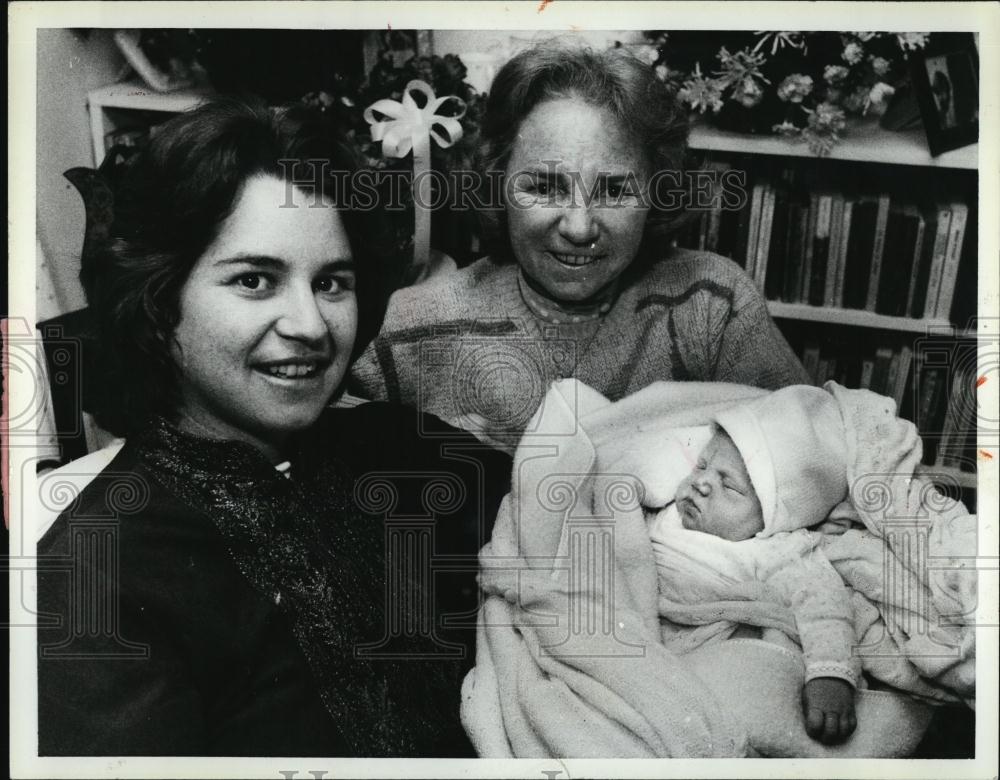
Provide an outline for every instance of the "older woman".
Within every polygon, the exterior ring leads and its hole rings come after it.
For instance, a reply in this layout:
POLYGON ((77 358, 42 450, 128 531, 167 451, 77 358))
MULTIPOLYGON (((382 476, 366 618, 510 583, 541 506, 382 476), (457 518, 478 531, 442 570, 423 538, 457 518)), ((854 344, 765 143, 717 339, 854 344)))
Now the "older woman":
POLYGON ((686 118, 651 69, 626 54, 543 44, 517 55, 502 68, 493 82, 482 127, 483 172, 503 172, 504 209, 485 213, 492 254, 451 276, 394 294, 381 332, 351 372, 361 395, 413 404, 497 444, 514 445, 552 380, 572 375, 616 400, 657 380, 716 380, 774 388, 807 381, 803 369, 769 317, 766 304, 750 280, 733 262, 712 254, 670 248, 669 237, 680 215, 665 209, 664 183, 677 181, 686 141, 686 118))
POLYGON ((218 102, 168 122, 130 169, 92 302, 100 321, 108 394, 100 422, 127 438, 123 450, 46 532, 37 549, 47 565, 38 575, 39 632, 39 752, 43 755, 465 755, 471 753, 457 718, 464 637, 447 634, 440 624, 442 606, 458 614, 475 607, 475 553, 486 537, 510 467, 505 458, 439 421, 385 404, 327 410, 349 366, 359 324, 377 321, 368 270, 375 258, 376 215, 344 211, 297 160, 349 172, 353 161, 328 128, 304 109, 278 111, 239 102, 218 102), (453 571, 466 555, 471 568, 466 575, 435 576, 433 556, 447 554, 453 571))

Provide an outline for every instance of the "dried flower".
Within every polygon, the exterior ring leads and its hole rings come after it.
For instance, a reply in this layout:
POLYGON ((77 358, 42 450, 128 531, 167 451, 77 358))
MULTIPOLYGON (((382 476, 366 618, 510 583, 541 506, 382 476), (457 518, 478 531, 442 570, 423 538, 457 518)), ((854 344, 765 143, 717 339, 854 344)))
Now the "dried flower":
POLYGON ((869 88, 864 85, 860 85, 850 92, 845 94, 839 104, 847 111, 851 113, 859 114, 863 112, 869 100, 869 88))
POLYGON ((761 102, 763 98, 763 89, 755 79, 749 77, 734 88, 732 98, 747 108, 752 108, 761 102))
POLYGON ((678 93, 680 100, 687 104, 693 109, 703 114, 709 109, 714 113, 719 111, 723 104, 721 87, 716 80, 704 76, 700 70, 700 63, 696 63, 695 69, 688 80, 684 81, 682 86, 678 93))
POLYGON ((813 90, 813 81, 811 77, 801 74, 792 74, 783 80, 777 89, 777 97, 783 101, 794 103, 801 103, 806 96, 813 90))
POLYGON ((786 119, 783 123, 772 125, 772 131, 777 134, 787 137, 798 137, 801 133, 801 129, 786 119))
POLYGON ((876 114, 884 113, 885 108, 887 107, 886 102, 895 92, 895 88, 884 82, 878 82, 871 88, 864 111, 866 114, 870 111, 876 114))
POLYGON ((884 76, 889 72, 890 66, 889 61, 882 57, 871 57, 871 65, 874 72, 877 76, 884 76))
POLYGON ((828 102, 823 102, 816 107, 812 112, 807 111, 810 115, 809 126, 816 128, 829 128, 835 131, 843 130, 846 125, 846 119, 843 111, 836 106, 828 102))
POLYGON ((818 105, 815 110, 804 109, 808 115, 807 126, 801 130, 801 137, 808 143, 811 150, 815 154, 823 156, 829 153, 833 146, 840 138, 839 133, 847 126, 844 111, 827 101, 818 105))
POLYGON ((765 55, 752 52, 747 48, 734 54, 722 47, 717 56, 721 64, 721 70, 713 74, 719 79, 721 88, 736 86, 749 80, 758 80, 767 84, 771 82, 761 74, 760 68, 766 61, 765 55))
POLYGON ((926 45, 929 37, 929 33, 901 33, 896 36, 899 47, 904 51, 911 50, 923 49, 926 45))
POLYGON ((846 45, 841 56, 844 61, 851 65, 855 65, 862 61, 864 55, 864 51, 862 45, 856 42, 851 42, 846 45))
POLYGON ((801 32, 783 31, 774 32, 758 31, 754 34, 762 37, 760 39, 754 47, 753 51, 756 52, 764 47, 769 40, 771 41, 771 54, 773 55, 786 46, 792 48, 801 49, 805 54, 806 50, 806 43, 804 34, 801 32))
POLYGON ((866 43, 879 36, 880 34, 876 32, 855 32, 854 35, 862 42, 866 43))
POLYGON ((839 65, 829 65, 824 68, 823 77, 826 82, 832 85, 839 83, 845 79, 848 76, 849 72, 846 67, 839 65))
POLYGON ((654 71, 657 78, 661 81, 667 81, 669 74, 669 70, 666 65, 660 64, 655 67, 654 71))

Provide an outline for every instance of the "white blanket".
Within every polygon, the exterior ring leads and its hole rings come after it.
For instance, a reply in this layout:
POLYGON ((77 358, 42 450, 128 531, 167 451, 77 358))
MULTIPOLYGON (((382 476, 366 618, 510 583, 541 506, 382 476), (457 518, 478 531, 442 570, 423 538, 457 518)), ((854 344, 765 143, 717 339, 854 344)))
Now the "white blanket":
MULTIPOLYGON (((489 596, 481 612, 476 665, 464 683, 462 710, 464 724, 481 755, 531 757, 902 756, 912 751, 926 727, 931 710, 908 696, 866 690, 858 693, 858 729, 847 744, 825 748, 805 735, 798 697, 803 677, 801 655, 759 640, 728 640, 677 656, 660 643, 656 577, 641 506, 644 484, 655 485, 654 453, 665 431, 706 424, 720 408, 757 397, 764 391, 734 385, 661 382, 614 404, 572 379, 554 384, 515 455, 512 491, 502 504, 492 540, 481 553, 482 583, 489 596)), ((666 457, 686 457, 692 453, 673 442, 666 457)), ((864 462, 863 445, 852 450, 859 469, 864 462)), ((838 394, 841 403, 859 398, 838 394)))

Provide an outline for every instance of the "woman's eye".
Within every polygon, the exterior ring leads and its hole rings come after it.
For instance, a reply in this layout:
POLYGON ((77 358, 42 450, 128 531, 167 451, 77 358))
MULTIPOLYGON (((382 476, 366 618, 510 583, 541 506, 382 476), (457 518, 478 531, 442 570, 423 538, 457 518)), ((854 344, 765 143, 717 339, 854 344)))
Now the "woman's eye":
POLYGON ((704 470, 707 466, 706 460, 702 459, 698 459, 695 464, 695 468, 700 471, 704 470))
POLYGON ((254 272, 248 273, 240 274, 235 280, 238 285, 247 290, 258 291, 264 290, 268 287, 269 281, 264 275, 254 272))
POLYGON ((621 184, 609 184, 606 188, 606 192, 609 197, 615 199, 621 198, 625 192, 624 186, 621 184))
POLYGON ((316 291, 327 294, 336 294, 353 289, 353 279, 330 276, 328 277, 323 277, 317 280, 314 285, 316 291))

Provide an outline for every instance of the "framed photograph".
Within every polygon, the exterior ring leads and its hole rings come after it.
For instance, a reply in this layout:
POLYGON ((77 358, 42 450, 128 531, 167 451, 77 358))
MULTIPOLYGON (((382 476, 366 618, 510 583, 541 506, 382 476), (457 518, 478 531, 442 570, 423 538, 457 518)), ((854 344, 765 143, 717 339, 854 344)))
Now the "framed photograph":
POLYGON ((911 56, 911 74, 927 137, 931 156, 979 142, 979 57, 974 36, 970 33, 943 33, 932 35, 928 46, 921 52, 911 56))

